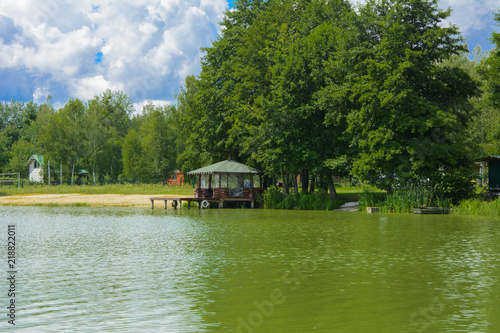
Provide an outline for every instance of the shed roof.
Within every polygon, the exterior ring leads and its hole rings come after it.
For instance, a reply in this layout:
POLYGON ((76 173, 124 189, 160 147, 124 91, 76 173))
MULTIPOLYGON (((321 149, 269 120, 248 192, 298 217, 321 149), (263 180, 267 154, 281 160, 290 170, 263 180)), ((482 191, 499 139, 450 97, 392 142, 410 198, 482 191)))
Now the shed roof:
POLYGON ((28 160, 25 164, 25 166, 29 166, 30 163, 34 160, 36 160, 39 164, 43 164, 43 156, 41 155, 33 154, 28 160))
POLYGON ((201 174, 226 173, 238 173, 247 174, 249 173, 254 174, 258 174, 262 173, 260 170, 256 169, 230 159, 223 161, 207 166, 191 171, 187 173, 188 175, 201 174))
POLYGON ((474 160, 477 162, 487 162, 495 160, 500 160, 500 156, 495 155, 491 155, 489 156, 484 157, 474 160))

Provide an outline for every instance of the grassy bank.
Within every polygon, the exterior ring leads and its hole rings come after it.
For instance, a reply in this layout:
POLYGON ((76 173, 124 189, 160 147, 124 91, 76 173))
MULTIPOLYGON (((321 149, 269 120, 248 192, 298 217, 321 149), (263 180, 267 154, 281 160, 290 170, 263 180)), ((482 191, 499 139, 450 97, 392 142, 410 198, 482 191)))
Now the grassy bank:
POLYGON ((491 201, 484 201, 479 198, 473 198, 466 200, 462 201, 458 206, 454 207, 453 214, 460 215, 488 216, 495 217, 500 217, 500 200, 498 199, 491 201))
POLYGON ((8 186, 0 187, 0 196, 15 195, 38 194, 70 194, 74 193, 89 194, 141 194, 152 195, 161 194, 168 195, 191 196, 193 195, 193 189, 192 185, 180 186, 166 186, 150 184, 134 184, 118 185, 83 185, 79 186, 61 185, 54 186, 42 185, 35 185, 25 186, 22 188, 18 188, 14 186, 8 186))

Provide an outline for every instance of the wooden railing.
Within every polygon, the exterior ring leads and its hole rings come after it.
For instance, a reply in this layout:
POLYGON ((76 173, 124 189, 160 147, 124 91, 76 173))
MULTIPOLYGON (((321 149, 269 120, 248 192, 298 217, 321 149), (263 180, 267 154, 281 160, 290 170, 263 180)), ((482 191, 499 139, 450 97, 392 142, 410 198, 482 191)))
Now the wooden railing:
MULTIPOLYGON (((226 188, 216 188, 210 189, 198 188, 194 188, 194 198, 215 198, 213 199, 221 198, 226 198, 230 197, 230 190, 226 188)), ((263 188, 243 188, 243 194, 242 198, 250 198, 250 194, 254 198, 256 198, 256 195, 263 192, 263 188)))

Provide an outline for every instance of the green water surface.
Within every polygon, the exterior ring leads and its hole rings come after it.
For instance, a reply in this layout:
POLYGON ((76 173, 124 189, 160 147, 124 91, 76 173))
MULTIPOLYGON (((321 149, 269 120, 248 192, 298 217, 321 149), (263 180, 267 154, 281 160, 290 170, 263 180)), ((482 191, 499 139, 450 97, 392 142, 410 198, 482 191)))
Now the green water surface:
MULTIPOLYGON (((15 328, 8 324, 4 313, 0 318, 0 331, 45 332, 383 332, 500 332, 500 219, 447 216, 383 215, 358 213, 229 209, 217 210, 167 210, 90 208, 0 207, 1 244, 6 244, 7 224, 15 224, 17 236, 17 315, 15 328)), ((8 284, 0 282, 1 308, 6 309, 8 284)))

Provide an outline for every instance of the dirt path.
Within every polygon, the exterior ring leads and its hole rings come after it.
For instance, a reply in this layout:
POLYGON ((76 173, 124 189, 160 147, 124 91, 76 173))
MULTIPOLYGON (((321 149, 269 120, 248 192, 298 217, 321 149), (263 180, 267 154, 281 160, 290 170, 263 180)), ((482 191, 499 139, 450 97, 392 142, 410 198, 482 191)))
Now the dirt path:
MULTIPOLYGON (((96 195, 90 194, 33 194, 31 195, 22 195, 0 196, 0 205, 61 205, 84 204, 96 207, 151 207, 149 197, 175 197, 177 196, 161 195, 134 195, 112 194, 100 194, 96 195)), ((163 207, 164 203, 163 201, 155 201, 155 207, 163 207)))

